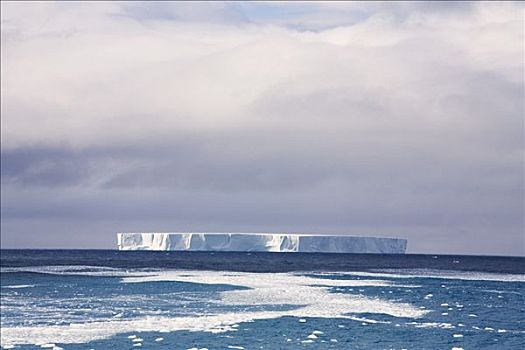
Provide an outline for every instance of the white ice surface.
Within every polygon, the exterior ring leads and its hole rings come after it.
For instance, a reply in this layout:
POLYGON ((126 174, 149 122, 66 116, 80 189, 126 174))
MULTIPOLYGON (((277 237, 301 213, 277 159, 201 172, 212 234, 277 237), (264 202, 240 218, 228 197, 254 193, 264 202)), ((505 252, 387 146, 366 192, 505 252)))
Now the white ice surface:
POLYGON ((404 239, 390 238, 360 237, 344 235, 324 235, 273 233, 120 233, 116 235, 119 250, 159 250, 163 251, 172 250, 178 251, 182 250, 195 251, 250 251, 273 252, 319 252, 342 253, 371 253, 404 254, 408 242, 404 239))

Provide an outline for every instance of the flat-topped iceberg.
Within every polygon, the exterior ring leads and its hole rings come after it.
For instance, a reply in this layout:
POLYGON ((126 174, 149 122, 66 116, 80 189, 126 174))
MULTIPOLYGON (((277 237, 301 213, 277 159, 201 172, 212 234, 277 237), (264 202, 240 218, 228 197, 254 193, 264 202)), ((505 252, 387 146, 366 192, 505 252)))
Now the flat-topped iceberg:
POLYGON ((407 246, 407 240, 394 238, 360 237, 356 236, 319 234, 279 233, 117 233, 117 241, 119 250, 146 250, 177 251, 241 251, 270 252, 316 252, 339 253, 367 253, 404 254, 407 246))

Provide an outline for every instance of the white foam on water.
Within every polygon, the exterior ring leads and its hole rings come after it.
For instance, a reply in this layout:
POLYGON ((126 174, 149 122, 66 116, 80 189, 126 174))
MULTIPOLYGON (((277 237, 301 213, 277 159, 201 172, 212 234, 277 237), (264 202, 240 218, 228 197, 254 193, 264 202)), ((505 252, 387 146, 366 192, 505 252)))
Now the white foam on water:
POLYGON ((481 290, 481 292, 493 293, 500 294, 510 294, 521 295, 521 293, 516 291, 510 291, 492 290, 481 290))
POLYGON ((13 289, 28 288, 35 287, 35 285, 9 285, 7 286, 2 286, 2 288, 13 289))
POLYGON ((244 350, 245 348, 241 346, 237 346, 229 345, 226 347, 230 349, 235 349, 244 350))
MULTIPOLYGON (((426 311, 410 304, 352 294, 332 293, 332 287, 359 287, 363 286, 378 287, 397 286, 395 282, 382 280, 337 280, 287 273, 275 273, 271 274, 206 271, 139 271, 129 272, 112 269, 108 273, 115 275, 127 275, 121 279, 123 283, 144 283, 156 281, 171 281, 207 284, 222 284, 246 287, 246 289, 220 292, 220 299, 207 301, 221 306, 272 305, 286 305, 294 309, 282 311, 231 312, 213 315, 199 315, 179 317, 164 317, 160 315, 148 315, 144 317, 131 319, 119 319, 111 318, 106 320, 57 326, 44 326, 6 327, 1 331, 1 345, 34 344, 38 342, 73 343, 81 343, 108 338, 120 333, 191 330, 216 333, 237 330, 232 326, 239 323, 290 316, 299 318, 299 322, 306 322, 306 317, 330 318, 356 318, 348 314, 369 313, 385 314, 396 317, 416 318, 425 315, 426 311)), ((86 272, 89 268, 71 270, 62 268, 51 270, 74 274, 86 272)), ((109 271, 93 269, 96 274, 109 271)))

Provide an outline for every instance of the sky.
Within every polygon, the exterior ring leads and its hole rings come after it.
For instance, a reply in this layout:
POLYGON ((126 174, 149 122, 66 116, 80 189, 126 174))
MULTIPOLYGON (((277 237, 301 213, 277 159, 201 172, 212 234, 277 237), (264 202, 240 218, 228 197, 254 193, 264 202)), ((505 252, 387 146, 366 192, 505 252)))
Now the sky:
POLYGON ((407 238, 409 253, 525 255, 524 190, 524 5, 511 2, 332 2, 224 2, 1 2, 1 248, 116 248, 116 232, 288 232, 327 233, 407 238))

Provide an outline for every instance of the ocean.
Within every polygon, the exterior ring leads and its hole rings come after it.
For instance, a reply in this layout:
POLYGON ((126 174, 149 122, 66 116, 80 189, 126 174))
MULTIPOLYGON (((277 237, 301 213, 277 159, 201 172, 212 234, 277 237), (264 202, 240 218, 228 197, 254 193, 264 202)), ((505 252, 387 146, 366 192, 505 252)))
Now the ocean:
POLYGON ((157 252, 100 250, 1 250, 1 344, 3 349, 171 349, 483 349, 525 349, 525 258, 436 255, 394 255, 294 253, 157 252))

